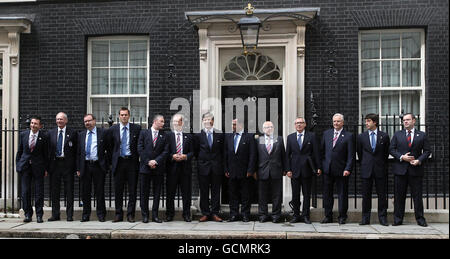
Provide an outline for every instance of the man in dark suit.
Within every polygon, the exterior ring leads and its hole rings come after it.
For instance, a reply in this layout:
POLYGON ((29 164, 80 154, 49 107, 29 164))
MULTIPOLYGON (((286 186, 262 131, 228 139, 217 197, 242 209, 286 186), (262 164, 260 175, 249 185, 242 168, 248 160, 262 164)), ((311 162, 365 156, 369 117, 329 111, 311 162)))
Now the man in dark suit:
POLYGON ((216 129, 213 128, 214 122, 214 116, 210 113, 205 113, 202 117, 203 124, 205 128, 199 133, 195 134, 195 152, 198 164, 198 177, 200 192, 200 208, 203 216, 198 220, 201 222, 205 222, 210 218, 218 223, 224 221, 219 217, 220 205, 220 191, 223 174, 223 157, 224 135, 216 129), (210 189, 211 191, 211 207, 210 205, 209 198, 210 189))
POLYGON ((422 196, 422 184, 424 172, 424 165, 431 153, 427 137, 425 133, 414 128, 416 120, 414 114, 408 113, 403 116, 403 121, 404 129, 395 133, 391 141, 390 150, 390 154, 395 158, 392 170, 395 176, 394 183, 395 187, 394 208, 394 221, 393 226, 401 225, 403 221, 407 188, 409 184, 414 203, 415 217, 418 225, 425 227, 428 226, 424 217, 424 212, 422 196))
POLYGON ((139 165, 139 157, 137 149, 137 145, 141 129, 141 126, 133 123, 129 123, 130 115, 129 108, 123 107, 119 110, 119 117, 120 123, 112 126, 107 132, 107 141, 109 148, 109 152, 112 157, 112 173, 114 177, 115 199, 115 217, 113 222, 118 222, 123 221, 123 195, 125 183, 128 183, 128 188, 129 198, 127 212, 127 222, 135 222, 135 214, 137 190, 137 185, 139 165))
POLYGON ((35 205, 37 221, 39 223, 43 222, 44 188, 44 176, 47 176, 48 168, 48 150, 47 135, 40 130, 42 127, 40 117, 35 116, 31 118, 30 126, 30 130, 26 130, 20 133, 18 150, 16 156, 16 171, 21 175, 21 185, 22 207, 25 213, 25 217, 24 222, 31 222, 33 213, 31 198, 31 190, 32 180, 34 180, 35 186, 35 205))
POLYGON ((164 125, 164 117, 161 115, 155 115, 153 119, 153 123, 151 128, 141 132, 138 143, 138 152, 140 156, 140 203, 143 223, 149 223, 149 206, 150 184, 153 183, 152 187, 153 191, 152 222, 162 223, 162 220, 158 216, 161 189, 164 178, 164 174, 166 171, 165 164, 168 154, 168 144, 166 138, 162 132, 164 125))
POLYGON ((324 174, 324 200, 325 216, 321 223, 332 223, 332 212, 334 200, 333 195, 333 187, 335 182, 338 191, 339 207, 338 205, 339 215, 338 220, 339 224, 346 224, 348 205, 348 187, 349 177, 353 168, 354 158, 354 153, 353 134, 344 130, 343 128, 344 122, 344 116, 338 113, 333 116, 333 128, 324 132, 321 144, 322 169, 324 174))
POLYGON ((249 133, 244 133, 243 122, 236 119, 232 121, 234 134, 227 134, 225 138, 224 157, 225 163, 224 165, 225 175, 229 180, 230 212, 230 220, 231 222, 239 220, 239 200, 241 201, 242 207, 241 206, 242 220, 245 222, 249 222, 250 210, 250 197, 249 186, 251 178, 255 172, 256 154, 254 135, 249 133))
POLYGON ((73 221, 74 189, 74 177, 76 169, 77 139, 77 132, 66 126, 68 122, 68 116, 63 112, 61 112, 56 115, 56 121, 57 127, 52 129, 48 133, 48 141, 49 169, 52 203, 52 216, 47 221, 55 221, 60 220, 60 199, 61 179, 63 179, 65 195, 67 199, 66 213, 67 217, 67 221, 73 221))
POLYGON ((180 186, 183 205, 183 219, 187 222, 191 222, 191 213, 190 213, 192 189, 192 168, 191 163, 194 152, 193 140, 190 134, 183 133, 183 116, 180 114, 175 114, 172 119, 172 123, 173 131, 168 133, 166 138, 168 139, 169 147, 169 151, 167 173, 167 198, 166 221, 172 221, 175 213, 174 200, 176 195, 177 187, 180 186))
POLYGON ((362 203, 362 220, 360 225, 366 225, 370 224, 370 220, 372 200, 372 187, 374 180, 375 182, 378 199, 378 214, 380 225, 388 226, 387 219, 387 209, 388 205, 387 200, 387 181, 388 163, 390 139, 387 133, 378 130, 379 116, 372 113, 365 116, 365 124, 368 131, 361 133, 357 139, 357 152, 359 160, 361 164, 362 194, 363 198, 362 203))
POLYGON ((86 114, 84 117, 84 124, 86 129, 78 133, 77 163, 77 175, 81 179, 80 183, 82 186, 82 193, 83 209, 81 222, 85 222, 90 220, 91 208, 91 194, 92 184, 93 182, 95 194, 97 201, 96 213, 100 222, 104 222, 106 214, 105 197, 104 191, 105 177, 109 167, 107 150, 106 135, 106 129, 96 127, 96 117, 92 114, 86 114))
POLYGON ((294 121, 296 132, 289 135, 287 139, 286 151, 287 163, 287 176, 291 178, 292 196, 292 202, 294 214, 291 223, 304 222, 307 224, 311 224, 310 217, 310 203, 312 178, 315 174, 319 174, 318 168, 320 167, 319 152, 319 147, 314 133, 305 131, 307 125, 303 117, 299 117, 294 121), (303 204, 302 213, 300 216, 300 189, 302 190, 303 196, 303 204))
POLYGON ((268 213, 268 193, 272 193, 272 223, 279 223, 281 218, 282 190, 282 178, 286 171, 285 152, 285 148, 283 138, 280 136, 274 136, 274 125, 270 120, 263 123, 263 129, 264 135, 259 137, 259 142, 257 146, 258 162, 257 181, 258 179, 259 215, 259 221, 262 223, 266 222, 270 219, 268 213))

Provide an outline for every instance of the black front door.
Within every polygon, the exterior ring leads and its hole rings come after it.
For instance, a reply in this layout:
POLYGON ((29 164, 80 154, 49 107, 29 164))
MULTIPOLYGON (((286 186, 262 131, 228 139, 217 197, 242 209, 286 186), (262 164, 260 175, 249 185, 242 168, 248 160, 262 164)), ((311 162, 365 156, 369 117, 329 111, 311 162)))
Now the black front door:
MULTIPOLYGON (((262 129, 262 125, 256 125, 259 120, 263 122, 270 119, 273 123, 277 132, 281 136, 283 131, 282 126, 282 87, 278 85, 255 85, 251 86, 222 86, 222 129, 225 133, 225 125, 229 126, 232 121, 225 121, 225 98, 241 98, 244 100, 255 102, 256 112, 256 117, 248 116, 248 107, 245 107, 244 131, 248 133, 251 123, 255 123, 256 132, 251 132, 259 135, 263 135, 262 129), (277 121, 270 117, 270 98, 277 98, 278 116, 277 121), (258 103, 265 99, 266 105, 266 114, 264 118, 259 118, 259 113, 258 109, 262 106, 258 103)), ((250 199, 252 204, 257 204, 258 200, 257 181, 252 179, 250 186, 250 191, 251 195, 250 199)), ((229 204, 228 181, 225 177, 222 186, 222 204, 229 204)), ((232 117, 236 117, 236 109, 234 107, 232 117)))

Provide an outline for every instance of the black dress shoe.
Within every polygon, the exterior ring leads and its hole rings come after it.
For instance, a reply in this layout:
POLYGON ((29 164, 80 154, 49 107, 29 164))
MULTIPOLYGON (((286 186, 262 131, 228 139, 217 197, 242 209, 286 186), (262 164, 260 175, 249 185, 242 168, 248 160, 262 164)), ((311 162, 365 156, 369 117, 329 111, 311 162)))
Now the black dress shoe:
POLYGON ((398 226, 403 224, 400 220, 399 222, 395 222, 391 225, 394 226, 398 226))
POLYGON ((388 220, 384 218, 380 218, 379 221, 380 225, 386 226, 390 226, 389 225, 387 221, 388 220))
POLYGON ((37 219, 37 223, 43 223, 43 221, 42 216, 38 216, 37 219))
POLYGON ((152 221, 158 223, 162 223, 163 221, 157 217, 156 217, 152 219, 152 221))
POLYGON ((121 215, 116 215, 113 221, 111 221, 115 223, 118 222, 122 222, 123 220, 123 216, 121 215))
POLYGON ((149 217, 147 216, 143 216, 142 222, 145 223, 149 223, 149 217))
POLYGON ((89 217, 82 217, 81 222, 86 222, 90 221, 89 217))
POLYGON ((332 223, 332 221, 333 223, 332 218, 326 217, 321 221, 321 224, 330 223, 332 223))
POLYGON ((98 221, 101 222, 105 222, 105 217, 98 217, 98 221))
POLYGON ((135 217, 131 215, 127 216, 127 221, 131 223, 134 223, 135 221, 135 217))
POLYGON ((428 226, 425 220, 420 220, 418 221, 417 222, 417 223, 419 226, 426 227, 428 226))
POLYGON ((23 221, 23 222, 28 223, 32 221, 32 219, 33 218, 29 217, 26 216, 23 221))
POLYGON ((279 223, 281 219, 281 217, 273 217, 272 220, 273 223, 279 223))
POLYGON ((192 221, 190 216, 185 216, 183 217, 185 222, 191 222, 192 221))
POLYGON ((301 222, 301 220, 300 216, 293 216, 293 217, 290 222, 291 223, 296 223, 301 222))
POLYGON ((269 221, 269 217, 267 216, 262 216, 259 218, 259 222, 261 223, 268 222, 269 221))
POLYGON ((70 222, 74 221, 73 220, 73 217, 69 216, 71 217, 67 217, 67 221, 70 222))
POLYGON ((248 216, 243 216, 242 221, 245 222, 249 222, 250 221, 248 216))
POLYGON ((165 220, 167 222, 169 222, 173 221, 173 216, 167 216, 165 220))
POLYGON ((60 219, 60 217, 53 217, 53 216, 48 219, 49 222, 54 221, 59 221, 60 219))
POLYGON ((303 217, 303 222, 306 224, 312 224, 309 218, 307 217, 303 217))
POLYGON ((229 222, 234 222, 238 221, 238 217, 236 216, 232 216, 229 220, 229 222))
POLYGON ((339 224, 346 224, 346 219, 342 218, 339 218, 338 221, 339 224))

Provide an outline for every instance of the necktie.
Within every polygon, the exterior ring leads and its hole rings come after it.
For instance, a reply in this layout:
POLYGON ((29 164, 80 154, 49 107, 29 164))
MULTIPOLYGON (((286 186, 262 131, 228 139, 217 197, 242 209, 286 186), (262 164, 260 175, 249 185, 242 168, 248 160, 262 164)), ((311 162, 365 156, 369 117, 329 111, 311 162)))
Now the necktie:
POLYGON ((212 143, 213 145, 212 138, 212 134, 209 130, 208 132, 208 134, 207 138, 209 147, 212 148, 212 143))
POLYGON ((153 141, 153 146, 155 146, 157 140, 158 134, 158 132, 156 131, 154 132, 153 141))
POLYGON ((236 154, 237 150, 238 139, 240 135, 239 133, 235 133, 234 142, 234 147, 235 152, 236 154))
POLYGON ((266 145, 267 152, 270 154, 272 149, 272 143, 270 138, 268 138, 266 145))
POLYGON ((336 143, 338 138, 338 133, 340 132, 336 132, 334 133, 335 135, 333 139, 333 147, 334 147, 336 143))
POLYGON ((374 153, 376 146, 375 132, 373 130, 371 133, 371 144, 372 150, 374 153))
POLYGON ((181 153, 181 142, 180 137, 181 133, 177 133, 177 140, 176 153, 179 154, 181 153))
POLYGON ((29 146, 31 152, 33 152, 36 142, 36 135, 34 134, 32 134, 32 138, 29 146))
POLYGON ((408 143, 408 147, 411 147, 412 146, 411 137, 411 130, 408 130, 407 139, 408 143))
POLYGON ((304 134, 299 134, 298 137, 297 141, 300 149, 302 148, 302 135, 304 134))
POLYGON ((128 140, 127 131, 127 127, 123 127, 123 131, 121 145, 121 155, 122 157, 126 156, 127 150, 127 146, 128 146, 127 144, 128 140))
POLYGON ((90 160, 91 151, 92 137, 92 131, 89 131, 88 136, 86 147, 86 154, 87 160, 90 160))
POLYGON ((57 143, 57 157, 60 157, 62 155, 63 141, 63 130, 60 130, 59 133, 57 143))

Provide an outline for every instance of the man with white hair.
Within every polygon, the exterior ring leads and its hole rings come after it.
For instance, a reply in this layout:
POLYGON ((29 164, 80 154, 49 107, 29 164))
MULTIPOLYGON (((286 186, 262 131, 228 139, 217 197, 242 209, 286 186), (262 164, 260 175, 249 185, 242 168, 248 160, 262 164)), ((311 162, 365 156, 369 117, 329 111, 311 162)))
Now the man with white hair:
POLYGON ((319 173, 323 170, 324 179, 323 190, 323 202, 325 210, 325 216, 321 223, 332 223, 333 219, 333 212, 332 212, 334 200, 333 195, 333 186, 335 182, 338 193, 339 206, 338 207, 339 213, 338 220, 339 224, 346 224, 348 205, 348 187, 349 177, 353 168, 354 158, 354 153, 353 134, 344 130, 344 115, 337 113, 333 117, 333 129, 326 130, 323 135, 321 146, 322 167, 319 173))

